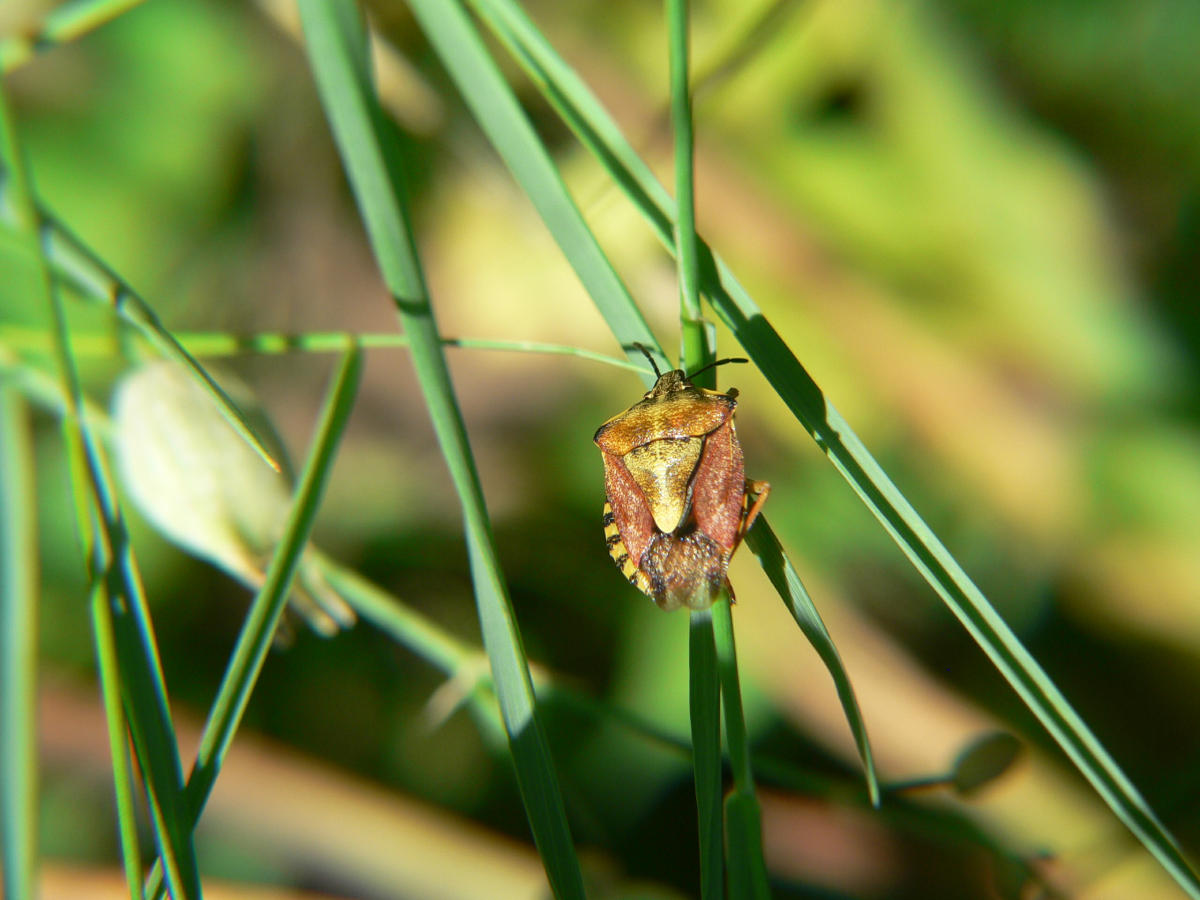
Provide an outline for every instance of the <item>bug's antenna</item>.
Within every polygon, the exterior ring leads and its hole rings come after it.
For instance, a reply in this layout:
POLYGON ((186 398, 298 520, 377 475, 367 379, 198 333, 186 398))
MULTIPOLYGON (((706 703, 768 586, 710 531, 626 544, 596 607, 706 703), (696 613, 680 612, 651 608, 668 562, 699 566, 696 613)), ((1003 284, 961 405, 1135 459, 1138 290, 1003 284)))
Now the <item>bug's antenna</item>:
POLYGON ((650 351, 642 344, 638 342, 634 342, 632 346, 642 352, 650 363, 654 371, 656 378, 661 377, 661 373, 650 351))
POLYGON ((747 363, 750 361, 746 358, 740 357, 734 358, 726 358, 715 361, 695 371, 686 376, 689 381, 698 375, 708 370, 725 364, 736 363, 747 363))

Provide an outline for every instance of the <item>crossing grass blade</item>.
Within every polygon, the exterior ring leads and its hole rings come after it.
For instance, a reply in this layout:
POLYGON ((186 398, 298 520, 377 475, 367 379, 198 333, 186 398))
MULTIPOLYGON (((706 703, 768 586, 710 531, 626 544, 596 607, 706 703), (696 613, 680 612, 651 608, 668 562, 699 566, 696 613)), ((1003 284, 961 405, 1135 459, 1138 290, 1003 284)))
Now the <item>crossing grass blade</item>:
MULTIPOLYGON (((1189 895, 1200 900, 1200 879, 1162 823, 1055 685, 877 463, 726 266, 702 241, 700 247, 701 290, 781 398, 897 544, 1102 798, 1189 895)), ((641 212, 666 248, 674 253, 674 203, 584 83, 558 55, 513 0, 470 0, 472 6, 494 31, 569 126, 641 212)))
POLYGON ((33 456, 27 404, 9 378, 0 375, 0 866, 4 896, 13 900, 31 900, 36 896, 38 815, 37 810, 38 779, 36 706, 38 626, 36 585, 36 528, 33 500, 33 456))
MULTIPOLYGON (((404 178, 391 126, 385 121, 370 79, 365 32, 355 4, 341 0, 301 0, 300 7, 311 68, 378 264, 408 336, 416 374, 463 511, 465 535, 485 648, 488 654, 520 790, 535 841, 557 898, 583 898, 583 881, 555 771, 538 712, 528 665, 492 540, 490 524, 461 413, 456 402, 405 205, 404 178)), ((477 39, 449 10, 459 11, 441 2, 412 2, 413 11, 442 60, 475 58, 468 41, 477 39)))
MULTIPOLYGON (((354 403, 362 372, 362 353, 353 345, 345 354, 331 384, 279 543, 275 549, 262 586, 250 606, 203 731, 195 762, 187 780, 186 797, 190 828, 198 822, 244 713, 275 636, 305 547, 308 543, 325 486, 354 403)), ((162 896, 160 869, 156 866, 148 879, 147 894, 162 896)))
MULTIPOLYGON (((79 529, 94 590, 99 582, 110 603, 122 702, 145 782, 152 824, 173 897, 186 900, 200 897, 199 871, 190 831, 184 820, 181 771, 178 748, 169 713, 162 672, 138 573, 124 522, 102 452, 84 416, 82 392, 69 338, 63 302, 43 253, 39 250, 36 260, 41 298, 49 308, 66 407, 62 425, 70 466, 79 529)), ((6 99, 0 91, 0 182, 4 187, 4 199, 21 235, 37 244, 42 223, 21 156, 6 99)))

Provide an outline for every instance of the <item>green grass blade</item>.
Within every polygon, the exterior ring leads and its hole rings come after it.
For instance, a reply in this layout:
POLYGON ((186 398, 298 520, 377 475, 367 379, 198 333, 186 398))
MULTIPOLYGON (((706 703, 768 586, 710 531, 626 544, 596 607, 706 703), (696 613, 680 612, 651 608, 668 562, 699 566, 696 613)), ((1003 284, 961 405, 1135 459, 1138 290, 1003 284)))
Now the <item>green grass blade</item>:
POLYGON ((769 900, 770 893, 763 853, 760 809, 754 783, 740 690, 731 608, 731 598, 725 593, 712 607, 713 632, 720 674, 721 691, 725 714, 725 727, 734 787, 726 802, 726 827, 730 896, 769 900))
MULTIPOLYGON (((276 355, 295 352, 314 353, 340 353, 355 345, 365 350, 409 348, 408 336, 397 333, 315 331, 311 332, 261 332, 242 334, 223 332, 174 332, 174 337, 192 354, 199 357, 227 357, 241 354, 276 355)), ((570 356, 601 363, 641 374, 647 371, 644 359, 639 363, 573 346, 536 341, 441 337, 441 344, 448 348, 570 356)), ((0 323, 0 348, 6 344, 21 350, 43 352, 53 348, 44 332, 23 326, 0 323)), ((119 336, 106 332, 71 335, 73 354, 109 357, 121 351, 119 336)), ((6 365, 6 359, 0 355, 0 366, 6 365)))
MULTIPOLYGON (((482 493, 450 379, 405 208, 403 180, 392 133, 386 126, 368 75, 364 28, 353 3, 324 0, 302 0, 300 6, 311 66, 377 260, 410 340, 414 367, 463 511, 465 532, 484 643, 491 665, 520 789, 535 840, 556 897, 583 898, 582 877, 550 753, 539 719, 526 658, 494 549, 482 493)), ((482 49, 459 10, 448 3, 416 2, 411 7, 442 59, 476 60, 482 49)))
MULTIPOLYGON (((185 789, 190 826, 195 827, 214 784, 272 644, 303 553, 310 536, 325 485, 354 402, 362 368, 362 352, 354 346, 346 354, 333 379, 279 544, 274 552, 261 589, 252 602, 204 728, 196 758, 185 789)), ((146 892, 156 895, 161 888, 157 868, 151 874, 146 892)))
POLYGON ((687 371, 693 371, 713 362, 712 347, 706 346, 700 303, 694 205, 693 125, 689 77, 688 0, 666 0, 667 29, 669 46, 670 100, 674 155, 674 170, 678 216, 675 227, 675 244, 679 249, 677 260, 681 306, 681 322, 684 362, 681 366, 687 371), (696 353, 702 348, 706 353, 696 353))
POLYGON ((107 724, 123 866, 132 900, 140 899, 142 874, 133 777, 128 753, 127 726, 120 694, 120 679, 111 609, 108 596, 101 582, 97 581, 92 585, 90 607, 102 702, 107 724))
POLYGON ((764 571, 780 596, 784 598, 793 617, 832 675, 839 698, 850 725, 866 775, 869 795, 872 805, 878 807, 880 800, 880 787, 865 724, 850 682, 835 645, 807 591, 768 523, 761 516, 747 535, 745 543, 758 559, 764 571))
POLYGON ((37 891, 38 780, 36 702, 38 629, 36 579, 37 563, 33 495, 33 456, 27 404, 8 379, 0 376, 0 865, 4 897, 14 900, 33 900, 37 891))
MULTIPOLYGON (((701 288, 764 375, 909 558, 1110 807, 1190 895, 1200 900, 1200 880, 1172 837, 1078 715, 938 539, 905 500, 759 310, 725 264, 701 244, 701 288)), ((570 126, 638 207, 666 247, 673 249, 673 203, 583 82, 563 62, 512 0, 471 0, 477 8, 570 126)))
POLYGON ((19 33, 5 37, 0 43, 0 71, 8 73, 37 54, 76 39, 125 12, 141 4, 145 0, 69 0, 48 12, 38 28, 23 30, 19 33))
POLYGON ((711 609, 691 612, 689 644, 691 741, 699 830, 700 872, 701 896, 704 900, 720 900, 724 895, 723 824, 723 782, 720 717, 721 707, 719 673, 713 633, 711 609))
MULTIPOLYGON (((90 555, 87 561, 93 581, 102 579, 113 608, 121 692, 130 729, 145 779, 156 840, 167 866, 167 878, 177 900, 200 898, 200 881, 194 846, 183 816, 181 768, 160 665, 124 523, 100 449, 84 417, 82 392, 70 343, 62 297, 50 277, 49 265, 38 243, 39 292, 50 311, 62 386, 68 404, 62 424, 69 457, 81 538, 90 555)), ((25 238, 37 241, 43 225, 24 165, 6 100, 0 91, 0 184, 4 184, 7 207, 25 238)))

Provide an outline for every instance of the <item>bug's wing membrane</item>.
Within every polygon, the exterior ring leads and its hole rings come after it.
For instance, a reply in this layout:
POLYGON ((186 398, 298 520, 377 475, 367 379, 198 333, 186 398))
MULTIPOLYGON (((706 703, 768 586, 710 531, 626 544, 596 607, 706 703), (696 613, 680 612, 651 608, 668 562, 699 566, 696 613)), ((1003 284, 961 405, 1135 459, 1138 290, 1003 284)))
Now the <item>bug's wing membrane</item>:
POLYGON ((729 420, 707 436, 693 482, 693 515, 706 534, 722 547, 731 552, 736 548, 741 536, 745 496, 745 481, 743 455, 735 433, 733 422, 729 420))
POLYGON ((643 494, 621 458, 602 450, 605 473, 605 485, 613 519, 627 554, 635 566, 639 563, 654 534, 654 520, 643 494))

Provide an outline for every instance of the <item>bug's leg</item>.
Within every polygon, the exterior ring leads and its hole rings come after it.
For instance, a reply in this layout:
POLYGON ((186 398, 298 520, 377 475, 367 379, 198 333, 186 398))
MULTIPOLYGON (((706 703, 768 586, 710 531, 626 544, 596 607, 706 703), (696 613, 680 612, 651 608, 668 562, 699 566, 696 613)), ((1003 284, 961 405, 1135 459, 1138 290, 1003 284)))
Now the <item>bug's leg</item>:
POLYGON ((745 480, 745 494, 748 507, 742 521, 739 537, 743 536, 751 528, 770 492, 770 484, 764 481, 745 480))
POLYGON ((727 577, 724 584, 724 587, 728 594, 731 605, 736 604, 737 602, 735 593, 731 583, 727 577))

